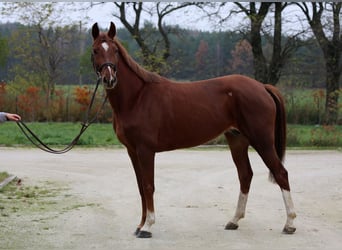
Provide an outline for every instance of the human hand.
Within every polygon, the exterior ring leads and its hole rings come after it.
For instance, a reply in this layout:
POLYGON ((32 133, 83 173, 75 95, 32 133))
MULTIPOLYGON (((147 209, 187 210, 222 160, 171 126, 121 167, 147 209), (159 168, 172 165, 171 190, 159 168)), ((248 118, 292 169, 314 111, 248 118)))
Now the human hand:
POLYGON ((7 113, 6 116, 9 121, 20 121, 21 119, 21 117, 17 114, 15 114, 7 113))

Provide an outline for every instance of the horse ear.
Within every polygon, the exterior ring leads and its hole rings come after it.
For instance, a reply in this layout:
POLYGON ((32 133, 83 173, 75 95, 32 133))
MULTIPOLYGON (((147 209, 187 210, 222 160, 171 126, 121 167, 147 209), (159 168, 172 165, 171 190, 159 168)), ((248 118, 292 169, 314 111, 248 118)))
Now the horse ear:
POLYGON ((92 27, 92 34, 94 41, 99 35, 99 31, 100 33, 98 25, 96 22, 92 27))
POLYGON ((112 21, 110 24, 110 28, 108 32, 108 36, 112 39, 115 37, 116 33, 116 28, 114 23, 112 21))

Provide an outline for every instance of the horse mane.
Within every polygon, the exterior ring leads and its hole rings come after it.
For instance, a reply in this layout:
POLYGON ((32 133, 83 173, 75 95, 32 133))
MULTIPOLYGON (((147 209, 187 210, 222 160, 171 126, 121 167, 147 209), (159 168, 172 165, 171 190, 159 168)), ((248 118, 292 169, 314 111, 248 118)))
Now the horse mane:
POLYGON ((159 83, 166 80, 165 79, 165 78, 157 74, 158 73, 151 72, 145 69, 141 66, 129 55, 127 51, 121 43, 115 37, 114 42, 115 44, 118 48, 120 54, 125 62, 132 71, 137 74, 139 78, 141 78, 144 82, 151 83, 159 83))

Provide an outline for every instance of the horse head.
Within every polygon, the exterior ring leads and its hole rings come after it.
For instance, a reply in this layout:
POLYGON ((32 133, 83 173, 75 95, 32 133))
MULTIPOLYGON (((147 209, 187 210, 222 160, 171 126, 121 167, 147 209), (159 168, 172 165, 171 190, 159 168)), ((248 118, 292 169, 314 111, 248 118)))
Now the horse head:
POLYGON ((114 42, 114 38, 116 34, 116 28, 113 22, 111 22, 109 31, 106 33, 100 32, 97 22, 92 26, 92 30, 93 42, 91 59, 95 70, 97 74, 102 80, 103 84, 104 84, 106 89, 114 89, 118 81, 116 74, 117 73, 118 53, 118 49, 114 42))

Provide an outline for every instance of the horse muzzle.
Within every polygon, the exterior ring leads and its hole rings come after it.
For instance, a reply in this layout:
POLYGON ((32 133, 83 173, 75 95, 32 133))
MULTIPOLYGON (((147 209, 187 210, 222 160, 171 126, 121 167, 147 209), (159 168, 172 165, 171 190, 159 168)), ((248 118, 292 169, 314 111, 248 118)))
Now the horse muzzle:
POLYGON ((113 74, 109 74, 109 76, 104 76, 102 77, 102 81, 106 89, 114 89, 118 82, 117 75, 116 76, 116 71, 114 71, 113 74))
POLYGON ((103 64, 97 69, 97 73, 102 79, 102 81, 106 89, 114 89, 118 82, 117 76, 116 65, 112 63, 108 62, 103 64))

